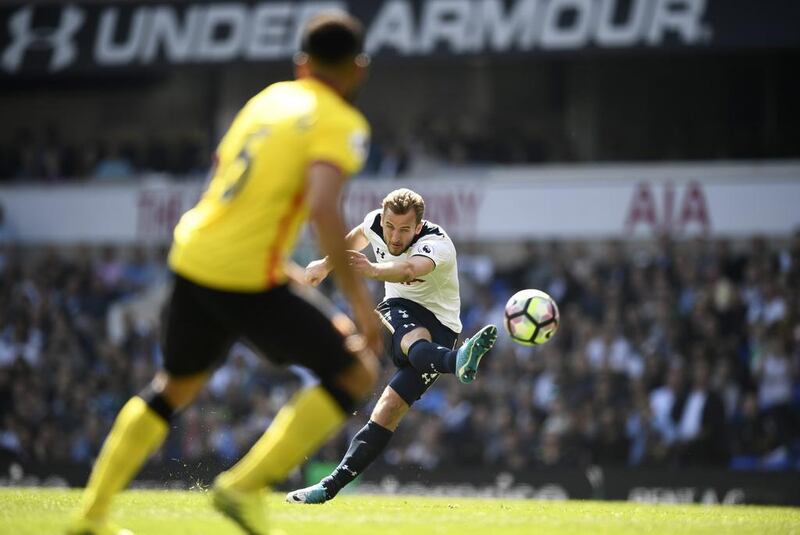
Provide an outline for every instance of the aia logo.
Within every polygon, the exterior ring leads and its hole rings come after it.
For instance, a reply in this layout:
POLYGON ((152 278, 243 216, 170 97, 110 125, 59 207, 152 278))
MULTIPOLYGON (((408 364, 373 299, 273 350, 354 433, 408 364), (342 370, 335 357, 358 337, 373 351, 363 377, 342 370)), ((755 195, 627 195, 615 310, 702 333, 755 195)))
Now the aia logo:
POLYGON ((700 183, 695 180, 677 186, 669 182, 663 184, 644 182, 638 185, 632 195, 625 223, 626 231, 636 231, 640 226, 654 232, 685 233, 692 231, 707 234, 711 231, 712 220, 710 210, 710 204, 700 183))

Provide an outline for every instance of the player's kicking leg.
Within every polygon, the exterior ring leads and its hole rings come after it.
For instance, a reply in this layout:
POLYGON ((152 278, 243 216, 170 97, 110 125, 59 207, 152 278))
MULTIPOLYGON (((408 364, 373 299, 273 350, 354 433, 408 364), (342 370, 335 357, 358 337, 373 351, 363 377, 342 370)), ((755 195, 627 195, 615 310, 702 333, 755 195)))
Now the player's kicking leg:
POLYGON ((475 380, 480 362, 493 346, 497 338, 497 328, 493 325, 487 325, 465 341, 459 349, 449 349, 424 338, 416 340, 410 344, 407 353, 410 362, 417 370, 454 374, 461 383, 470 383, 475 380))
MULTIPOLYGON (((321 504, 334 498, 338 492, 351 482, 369 466, 385 449, 398 425, 410 406, 390 384, 385 389, 370 416, 370 420, 353 438, 347 452, 335 470, 317 484, 287 493, 286 502, 298 504, 321 504)), ((412 388, 424 391, 428 385, 419 388, 414 384, 418 381, 410 375, 419 376, 411 367, 406 367, 406 374, 396 374, 392 384, 402 391, 406 390, 398 382, 397 375, 402 375, 407 384, 413 384, 412 388)))
MULTIPOLYGON (((394 363, 400 367, 389 385, 383 392, 367 425, 354 436, 347 452, 337 468, 328 476, 315 485, 291 492, 286 497, 286 502, 302 504, 320 504, 330 500, 374 461, 386 447, 400 421, 410 407, 432 384, 440 373, 456 374, 462 383, 468 383, 474 380, 480 361, 495 343, 497 335, 496 326, 488 325, 466 341, 458 350, 450 349, 431 341, 431 329, 442 335, 434 324, 429 327, 418 327, 406 332, 399 331, 400 326, 392 326, 394 363)), ((412 321, 408 323, 423 324, 418 320, 412 321)), ((453 342, 456 335, 452 332, 453 342)))

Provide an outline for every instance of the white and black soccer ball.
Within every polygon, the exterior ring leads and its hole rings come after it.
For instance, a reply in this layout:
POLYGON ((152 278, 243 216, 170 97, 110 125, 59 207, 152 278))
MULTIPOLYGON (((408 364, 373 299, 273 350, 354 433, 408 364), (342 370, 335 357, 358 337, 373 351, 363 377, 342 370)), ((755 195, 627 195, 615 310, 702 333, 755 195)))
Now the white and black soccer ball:
POLYGON ((523 345, 540 345, 549 341, 558 329, 560 319, 558 307, 554 300, 545 292, 534 289, 525 289, 517 292, 509 299, 505 307, 504 322, 506 329, 513 340, 523 345))

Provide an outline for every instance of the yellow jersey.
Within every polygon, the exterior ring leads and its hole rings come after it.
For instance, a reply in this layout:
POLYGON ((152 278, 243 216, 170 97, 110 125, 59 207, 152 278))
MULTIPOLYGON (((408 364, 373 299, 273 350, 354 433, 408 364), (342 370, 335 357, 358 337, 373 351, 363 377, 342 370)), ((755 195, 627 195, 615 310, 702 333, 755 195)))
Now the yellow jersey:
POLYGON ((184 214, 174 230, 174 240, 169 256, 169 265, 174 272, 199 284, 216 289, 245 292, 261 291, 286 282, 284 266, 286 257, 294 248, 298 233, 309 212, 305 202, 307 171, 310 164, 319 161, 331 163, 348 176, 360 171, 366 157, 370 128, 364 116, 326 84, 314 78, 273 84, 251 99, 238 114, 219 145, 212 177, 198 204, 184 214))

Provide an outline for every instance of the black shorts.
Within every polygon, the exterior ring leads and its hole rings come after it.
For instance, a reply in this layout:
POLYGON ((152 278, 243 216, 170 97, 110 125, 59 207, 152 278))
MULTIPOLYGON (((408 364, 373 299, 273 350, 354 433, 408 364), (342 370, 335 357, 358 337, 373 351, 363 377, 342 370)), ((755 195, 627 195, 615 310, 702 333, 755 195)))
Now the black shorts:
POLYGON ((184 376, 213 370, 223 362, 232 344, 241 339, 271 361, 280 364, 298 364, 313 370, 324 385, 330 384, 332 377, 355 362, 355 357, 346 349, 343 335, 335 328, 330 319, 334 311, 328 308, 325 300, 285 285, 260 292, 248 293, 216 290, 194 283, 176 274, 174 278, 174 287, 163 313, 162 347, 165 370, 173 376, 184 376))
POLYGON ((401 298, 389 298, 380 303, 377 308, 384 325, 391 334, 392 339, 390 344, 391 358, 398 369, 389 384, 400 396, 406 402, 411 405, 422 396, 438 377, 438 373, 421 372, 412 366, 407 356, 402 352, 401 341, 405 334, 419 327, 424 327, 431 333, 432 341, 439 345, 454 349, 459 335, 442 324, 431 311, 415 302, 401 298))

